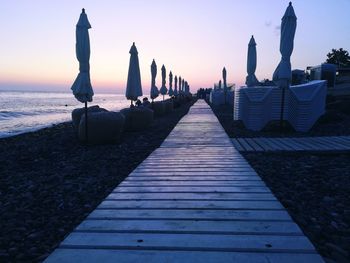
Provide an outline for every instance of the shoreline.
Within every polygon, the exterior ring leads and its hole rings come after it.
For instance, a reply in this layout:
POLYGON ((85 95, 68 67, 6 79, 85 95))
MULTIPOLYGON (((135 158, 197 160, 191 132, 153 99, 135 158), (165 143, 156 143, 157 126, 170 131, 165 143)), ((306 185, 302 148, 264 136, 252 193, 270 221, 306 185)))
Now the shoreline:
POLYGON ((0 224, 2 228, 0 235, 0 261, 42 262, 69 233, 133 170, 152 152, 157 149, 178 122, 188 111, 193 102, 189 102, 169 114, 155 119, 151 126, 144 131, 123 133, 120 144, 113 144, 86 146, 79 143, 71 122, 63 123, 33 132, 0 139, 0 159, 4 161, 0 162, 0 215, 0 224))

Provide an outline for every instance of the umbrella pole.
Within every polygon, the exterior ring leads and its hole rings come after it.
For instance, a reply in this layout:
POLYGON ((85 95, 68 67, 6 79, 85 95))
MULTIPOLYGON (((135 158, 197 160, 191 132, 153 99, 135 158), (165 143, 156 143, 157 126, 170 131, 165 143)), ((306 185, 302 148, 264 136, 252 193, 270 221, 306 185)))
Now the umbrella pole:
POLYGON ((280 131, 282 134, 283 130, 283 125, 284 111, 285 95, 285 88, 286 87, 282 86, 281 104, 280 120, 280 131))
POLYGON ((85 102, 85 129, 86 143, 88 143, 88 115, 87 102, 85 102))

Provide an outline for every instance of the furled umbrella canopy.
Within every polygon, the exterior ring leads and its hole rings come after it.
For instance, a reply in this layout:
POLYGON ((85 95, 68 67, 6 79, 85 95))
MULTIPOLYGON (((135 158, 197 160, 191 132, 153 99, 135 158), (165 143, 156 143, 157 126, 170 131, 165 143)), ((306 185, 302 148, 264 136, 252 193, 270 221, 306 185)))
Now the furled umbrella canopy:
POLYGON ((218 87, 219 90, 223 89, 222 88, 222 82, 223 81, 219 80, 218 87))
POLYGON ((178 92, 177 83, 178 85, 178 79, 176 75, 175 74, 174 83, 174 94, 176 97, 179 93, 178 92))
POLYGON ((132 105, 132 101, 136 101, 138 97, 143 95, 142 90, 141 82, 140 69, 139 67, 138 52, 134 42, 129 52, 130 54, 130 58, 128 75, 127 82, 126 92, 125 95, 128 100, 131 100, 132 105))
POLYGON ((185 91, 185 81, 183 77, 182 79, 181 90, 183 94, 185 91))
POLYGON ((84 9, 82 9, 82 14, 81 12, 80 17, 76 26, 76 56, 79 62, 79 73, 73 84, 71 88, 76 99, 82 103, 91 102, 94 94, 93 91, 90 79, 90 68, 89 64, 90 54, 90 45, 88 29, 92 28, 91 27, 84 9))
POLYGON ((297 23, 296 21, 297 19, 291 2, 290 1, 288 6, 282 19, 281 25, 280 46, 280 52, 282 56, 281 60, 276 69, 273 75, 273 80, 278 86, 282 88, 281 97, 280 127, 282 132, 283 126, 284 105, 285 95, 285 88, 288 88, 291 82, 291 65, 290 58, 293 50, 294 38, 296 30, 297 23))
POLYGON ((185 81, 185 86, 184 91, 185 89, 185 94, 187 94, 188 96, 189 92, 189 86, 187 81, 185 81))
POLYGON ((76 56, 79 62, 79 73, 71 88, 76 99, 81 102, 85 104, 85 139, 88 143, 88 115, 87 102, 91 102, 94 94, 93 91, 90 78, 90 67, 89 63, 90 55, 90 45, 88 29, 92 28, 91 27, 84 9, 83 8, 76 26, 76 56))
POLYGON ((248 45, 247 64, 247 72, 248 74, 246 78, 246 82, 245 82, 248 87, 254 86, 258 84, 258 81, 255 75, 256 66, 257 64, 257 60, 256 43, 254 37, 252 36, 250 40, 248 45))
POLYGON ((151 85, 150 96, 152 100, 153 100, 158 97, 159 93, 159 91, 157 87, 156 86, 155 81, 157 73, 157 66, 154 59, 153 60, 151 66, 151 76, 152 80, 151 81, 151 85))
POLYGON ((225 93, 227 90, 227 82, 226 78, 227 80, 227 74, 225 66, 222 71, 223 81, 223 86, 225 93))
POLYGON ((181 88, 182 84, 182 79, 180 75, 179 80, 179 89, 178 87, 179 91, 178 91, 180 95, 182 92, 182 86, 181 88))
POLYGON ((285 86, 289 86, 291 79, 291 65, 290 58, 293 50, 295 31, 296 33, 297 19, 291 2, 290 1, 288 6, 282 19, 281 25, 280 46, 281 60, 276 69, 273 75, 273 80, 277 85, 287 87, 285 86))
POLYGON ((160 92, 163 96, 163 101, 164 99, 165 94, 166 96, 168 89, 167 91, 166 84, 166 69, 164 65, 163 64, 161 69, 162 79, 162 85, 160 89, 160 92))
POLYGON ((173 76, 172 72, 170 70, 169 77, 169 90, 168 92, 169 96, 173 96, 174 94, 174 92, 172 88, 173 76))

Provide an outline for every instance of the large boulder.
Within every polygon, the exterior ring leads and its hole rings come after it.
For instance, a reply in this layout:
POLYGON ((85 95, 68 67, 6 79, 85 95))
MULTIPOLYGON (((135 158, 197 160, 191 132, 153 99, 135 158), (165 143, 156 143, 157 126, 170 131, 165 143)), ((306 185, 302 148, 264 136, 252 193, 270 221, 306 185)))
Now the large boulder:
MULTIPOLYGON (((72 111, 72 120, 74 128, 77 130, 79 129, 80 120, 82 115, 85 114, 85 108, 77 108, 72 111)), ((101 108, 97 105, 89 107, 88 108, 88 117, 90 113, 97 112, 107 112, 107 110, 103 108, 101 108)))
MULTIPOLYGON (((106 112, 103 111, 99 112, 92 112, 88 114, 88 144, 96 144, 115 143, 120 142, 120 138, 123 131, 125 120, 124 115, 119 112, 106 112)), ((85 114, 83 114, 80 121, 78 135, 80 141, 86 141, 86 132, 85 125, 86 123, 85 114)))
POLYGON ((152 108, 154 112, 154 116, 163 116, 165 113, 165 106, 163 102, 161 101, 156 101, 158 102, 153 102, 151 108, 152 108))
POLYGON ((171 113, 173 110, 174 106, 173 101, 172 99, 167 99, 169 100, 166 100, 162 103, 164 103, 165 113, 168 114, 166 113, 171 113))
POLYGON ((120 112, 125 116, 125 131, 141 131, 148 127, 152 124, 153 120, 154 113, 153 110, 152 110, 147 107, 139 106, 141 107, 135 107, 122 109, 120 112))

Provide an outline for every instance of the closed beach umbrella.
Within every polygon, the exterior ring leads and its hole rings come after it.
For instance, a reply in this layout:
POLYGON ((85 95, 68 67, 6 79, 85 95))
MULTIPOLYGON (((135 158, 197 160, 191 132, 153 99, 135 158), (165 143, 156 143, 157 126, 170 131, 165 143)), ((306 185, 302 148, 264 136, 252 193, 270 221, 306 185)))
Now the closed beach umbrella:
POLYGON ((225 66, 222 71, 223 81, 224 97, 224 102, 226 105, 226 101, 227 87, 227 82, 226 78, 227 80, 227 74, 225 66))
POLYGON ((185 91, 185 82, 184 78, 182 78, 181 91, 183 94, 185 91))
POLYGON ((254 37, 252 36, 250 40, 248 45, 247 64, 247 72, 248 74, 246 78, 246 82, 245 82, 248 87, 255 86, 258 82, 257 77, 256 79, 255 72, 257 63, 257 59, 256 44, 254 37))
POLYGON ((189 86, 187 81, 185 81, 185 94, 187 94, 188 96, 189 92, 189 86))
POLYGON ((178 94, 177 83, 178 85, 178 79, 176 75, 175 74, 174 83, 174 95, 177 96, 178 94))
POLYGON ((180 95, 182 92, 182 88, 181 87, 182 83, 182 79, 180 75, 179 80, 179 89, 178 87, 179 91, 178 91, 180 95))
POLYGON ((91 84, 90 77, 90 68, 89 64, 90 54, 90 45, 88 29, 92 28, 91 27, 84 9, 83 8, 76 26, 76 56, 79 62, 79 73, 71 88, 76 99, 81 102, 85 104, 85 123, 86 141, 88 141, 87 103, 92 101, 92 98, 94 94, 91 84))
POLYGON ((136 101, 139 96, 142 96, 142 89, 141 82, 140 69, 139 67, 138 52, 134 42, 129 52, 130 54, 130 58, 128 75, 127 82, 126 92, 125 95, 127 99, 131 101, 131 106, 133 101, 136 101))
POLYGON ((169 77, 169 93, 168 91, 169 96, 173 96, 174 94, 174 92, 172 88, 173 75, 171 71, 170 70, 169 77))
POLYGON ((222 71, 223 81, 223 86, 225 93, 227 90, 227 82, 226 78, 227 80, 227 74, 225 66, 222 71))
POLYGON ((280 46, 280 52, 282 56, 281 60, 276 69, 273 75, 273 80, 276 84, 282 88, 281 105, 280 125, 282 130, 283 121, 284 103, 284 98, 285 88, 289 87, 291 80, 291 64, 290 59, 293 49, 293 45, 297 22, 296 23, 297 18, 291 3, 290 1, 288 6, 282 19, 281 25, 280 46))
POLYGON ((157 73, 157 66, 154 59, 153 60, 151 66, 151 79, 152 77, 151 84, 150 96, 152 100, 152 103, 154 99, 158 97, 159 93, 159 91, 155 84, 155 81, 157 73))
POLYGON ((163 96, 163 101, 164 99, 165 94, 166 96, 168 89, 167 91, 166 84, 166 69, 164 65, 163 64, 161 69, 162 81, 162 85, 160 89, 160 92, 163 96))

